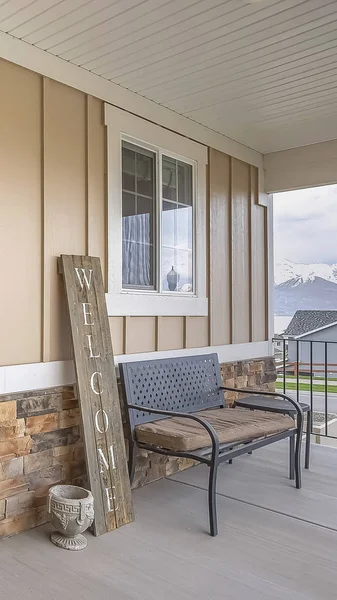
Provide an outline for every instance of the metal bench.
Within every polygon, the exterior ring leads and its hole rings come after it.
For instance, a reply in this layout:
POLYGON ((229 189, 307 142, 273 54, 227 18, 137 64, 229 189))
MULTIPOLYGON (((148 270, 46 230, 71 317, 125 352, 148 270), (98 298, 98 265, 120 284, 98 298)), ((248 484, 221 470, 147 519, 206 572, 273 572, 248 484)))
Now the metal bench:
MULTIPOLYGON (((281 397, 288 401, 296 411, 296 422, 291 416, 272 412, 239 408, 226 408, 224 402, 224 390, 233 390, 222 385, 217 353, 204 355, 124 363, 120 364, 121 381, 128 408, 133 446, 130 450, 129 466, 131 482, 133 478, 138 447, 160 454, 193 459, 210 467, 208 494, 210 533, 214 537, 218 533, 216 509, 216 490, 217 468, 221 463, 286 438, 290 438, 290 471, 295 470, 296 489, 301 487, 300 451, 303 426, 303 413, 300 405, 291 398, 282 394, 269 392, 262 395, 281 397)), ((261 394, 261 392, 247 390, 247 394, 261 394)))

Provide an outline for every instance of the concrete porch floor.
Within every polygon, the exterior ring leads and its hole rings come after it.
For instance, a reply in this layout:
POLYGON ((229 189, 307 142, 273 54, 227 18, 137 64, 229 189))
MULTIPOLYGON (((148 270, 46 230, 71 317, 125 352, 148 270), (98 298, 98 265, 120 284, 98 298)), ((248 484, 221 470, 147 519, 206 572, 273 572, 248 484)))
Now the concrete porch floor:
POLYGON ((133 494, 137 518, 135 522, 115 532, 95 538, 88 534, 88 548, 80 553, 65 552, 55 547, 48 541, 49 525, 0 541, 0 598, 7 600, 21 599, 102 600, 209 600, 263 600, 268 599, 293 600, 335 600, 337 596, 337 450, 313 445, 311 471, 303 473, 303 489, 298 492, 287 478, 287 444, 281 443, 235 460, 232 466, 223 464, 219 469, 218 494, 219 537, 213 539, 208 535, 207 502, 207 467, 200 466, 137 490, 133 494))

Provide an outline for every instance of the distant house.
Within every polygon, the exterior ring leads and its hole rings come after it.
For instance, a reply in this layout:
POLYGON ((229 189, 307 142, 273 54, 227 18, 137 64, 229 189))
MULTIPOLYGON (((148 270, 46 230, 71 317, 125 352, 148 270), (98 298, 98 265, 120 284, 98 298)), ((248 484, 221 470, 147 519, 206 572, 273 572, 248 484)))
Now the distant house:
POLYGON ((298 310, 295 314, 284 333, 283 336, 288 338, 288 360, 292 363, 298 362, 300 372, 311 371, 318 375, 323 375, 325 371, 325 364, 327 361, 327 369, 328 373, 337 375, 337 310, 298 310))

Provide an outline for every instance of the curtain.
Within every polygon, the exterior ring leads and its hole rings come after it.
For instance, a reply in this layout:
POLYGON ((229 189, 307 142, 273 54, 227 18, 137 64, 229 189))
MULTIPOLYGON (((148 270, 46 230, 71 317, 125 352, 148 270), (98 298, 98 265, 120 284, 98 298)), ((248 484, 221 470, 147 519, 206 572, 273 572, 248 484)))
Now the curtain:
POLYGON ((150 214, 140 214, 126 217, 123 217, 122 232, 122 243, 123 261, 122 276, 124 285, 147 286, 153 285, 151 269, 151 256, 150 258, 151 247, 150 214))

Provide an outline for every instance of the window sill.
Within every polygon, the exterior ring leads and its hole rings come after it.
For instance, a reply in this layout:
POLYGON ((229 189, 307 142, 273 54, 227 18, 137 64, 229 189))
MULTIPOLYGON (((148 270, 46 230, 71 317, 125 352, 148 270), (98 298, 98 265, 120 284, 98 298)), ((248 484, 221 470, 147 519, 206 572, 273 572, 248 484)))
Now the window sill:
POLYGON ((107 309, 109 316, 208 316, 208 299, 192 296, 186 296, 162 295, 153 293, 131 292, 124 291, 118 294, 114 294, 110 293, 106 294, 107 309))

